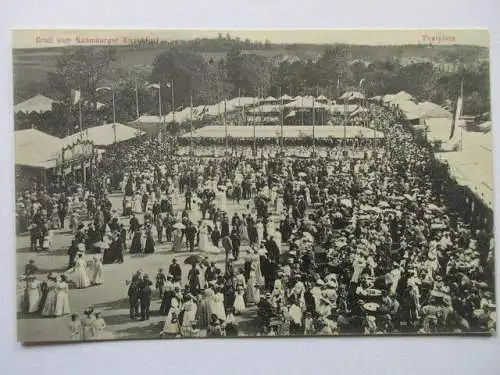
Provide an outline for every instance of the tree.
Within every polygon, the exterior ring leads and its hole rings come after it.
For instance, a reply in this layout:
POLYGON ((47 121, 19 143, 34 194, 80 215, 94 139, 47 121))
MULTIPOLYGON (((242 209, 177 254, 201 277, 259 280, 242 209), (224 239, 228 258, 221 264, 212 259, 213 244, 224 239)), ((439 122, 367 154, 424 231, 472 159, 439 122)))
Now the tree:
POLYGON ((206 97, 207 87, 209 80, 208 76, 209 72, 208 65, 201 55, 188 51, 171 48, 156 57, 153 66, 151 77, 151 82, 159 82, 161 85, 161 92, 162 98, 171 98, 171 91, 168 87, 173 81, 174 85, 175 105, 178 106, 182 105, 186 106, 190 104, 190 99, 192 96, 194 103, 201 103, 206 97))

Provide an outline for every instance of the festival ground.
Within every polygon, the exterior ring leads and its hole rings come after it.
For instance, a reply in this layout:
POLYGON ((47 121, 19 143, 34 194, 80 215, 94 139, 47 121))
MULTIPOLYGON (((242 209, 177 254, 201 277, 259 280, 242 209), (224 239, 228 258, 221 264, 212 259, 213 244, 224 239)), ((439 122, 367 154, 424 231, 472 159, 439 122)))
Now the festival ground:
MULTIPOLYGON (((158 338, 166 317, 159 314, 160 300, 156 290, 151 306, 152 318, 148 321, 130 320, 129 311, 126 280, 130 280, 133 273, 141 269, 154 280, 159 268, 163 268, 166 272, 174 257, 182 267, 183 286, 187 281, 187 276, 190 266, 183 263, 187 256, 200 252, 189 253, 184 247, 183 252, 172 253, 172 243, 156 245, 156 253, 147 255, 129 255, 126 250, 124 263, 104 265, 104 285, 94 286, 84 289, 71 289, 69 293, 71 309, 81 315, 87 307, 92 306, 101 311, 107 325, 107 330, 119 339, 135 339, 158 338)), ((24 267, 32 258, 40 270, 40 280, 44 280, 49 272, 63 272, 67 269, 68 259, 67 250, 72 238, 70 231, 55 231, 53 249, 48 253, 44 252, 36 253, 29 250, 29 235, 17 237, 17 275, 24 273, 24 267)), ((32 316, 18 312, 17 324, 18 328, 18 341, 27 342, 40 341, 65 341, 70 339, 69 316, 54 318, 43 318, 38 315, 32 316)), ((258 331, 255 308, 249 307, 242 316, 237 317, 240 332, 244 335, 255 335, 258 331)), ((242 213, 245 204, 227 201, 227 211, 230 218, 234 212, 242 213)), ((121 213, 121 194, 112 194, 110 198, 114 209, 121 213)), ((218 268, 224 269, 224 254, 208 255, 210 260, 216 261, 218 268)), ((174 210, 183 210, 184 197, 174 197, 174 210)), ((201 216, 200 212, 193 204, 193 209, 190 213, 190 217, 195 223, 201 216)), ((18 311, 24 283, 20 283, 18 290, 18 311)), ((128 226, 128 218, 120 218, 124 224, 128 226)), ((241 253, 243 258, 247 247, 242 246, 241 253)), ((242 264, 241 258, 235 265, 242 264)), ((142 214, 138 218, 142 221, 142 214)), ((206 333, 202 331, 201 336, 206 333)))

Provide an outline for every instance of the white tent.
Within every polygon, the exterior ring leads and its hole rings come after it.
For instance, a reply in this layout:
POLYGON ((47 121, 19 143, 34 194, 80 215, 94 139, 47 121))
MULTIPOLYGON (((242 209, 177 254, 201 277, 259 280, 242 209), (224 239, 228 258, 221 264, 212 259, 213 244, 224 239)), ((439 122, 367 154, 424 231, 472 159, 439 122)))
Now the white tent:
MULTIPOLYGON (((346 138, 354 138, 358 137, 365 138, 384 138, 384 133, 372 129, 356 126, 315 126, 314 131, 315 137, 319 139, 334 138, 343 138, 345 133, 346 138)), ((198 129, 193 132, 193 137, 198 138, 225 138, 226 134, 226 126, 215 125, 208 126, 198 129)), ((313 127, 307 125, 303 126, 285 126, 283 129, 283 136, 289 138, 313 137, 313 127)), ((253 138, 254 130, 254 126, 227 126, 227 135, 236 138, 244 138, 249 139, 253 138)), ((275 138, 281 133, 281 126, 266 125, 268 126, 255 126, 255 133, 257 138, 275 138)), ((189 138, 191 134, 185 134, 180 137, 189 138)))
POLYGON ((340 97, 340 99, 345 100, 357 100, 364 99, 365 97, 361 92, 357 92, 347 91, 340 97))
POLYGON ((393 96, 392 101, 395 102, 399 102, 412 101, 416 99, 410 94, 404 91, 401 91, 394 95, 393 96))
POLYGON ((322 103, 317 101, 314 97, 310 96, 306 96, 308 97, 301 97, 289 103, 284 105, 285 108, 305 108, 309 109, 316 108, 323 108, 327 109, 329 107, 328 106, 322 103))
POLYGON ((275 113, 280 113, 281 110, 279 106, 277 105, 264 104, 255 108, 249 109, 248 113, 252 114, 256 114, 275 113))
POLYGON ((57 158, 62 151, 64 144, 63 140, 47 134, 35 129, 28 129, 26 130, 20 130, 15 132, 15 163, 16 165, 47 169, 55 167, 57 158))
POLYGON ((453 116, 451 112, 436 104, 431 102, 426 101, 417 105, 417 111, 419 118, 452 118, 453 116))
POLYGON ((65 145, 69 145, 74 143, 79 139, 88 139, 92 141, 95 146, 100 146, 102 147, 112 145, 115 141, 115 130, 116 132, 116 141, 117 143, 129 140, 145 134, 143 131, 118 123, 114 124, 107 124, 90 128, 78 133, 68 136, 62 140, 65 145))
POLYGON ((288 102, 293 100, 295 99, 290 96, 286 94, 282 96, 281 95, 280 100, 288 102))
POLYGON ((17 115, 17 113, 30 113, 34 112, 39 113, 43 113, 48 112, 52 110, 52 105, 57 102, 54 100, 39 94, 33 97, 14 106, 14 111, 17 115))
POLYGON ((277 100, 277 99, 271 96, 268 96, 268 97, 262 100, 262 102, 269 103, 276 102, 277 100))

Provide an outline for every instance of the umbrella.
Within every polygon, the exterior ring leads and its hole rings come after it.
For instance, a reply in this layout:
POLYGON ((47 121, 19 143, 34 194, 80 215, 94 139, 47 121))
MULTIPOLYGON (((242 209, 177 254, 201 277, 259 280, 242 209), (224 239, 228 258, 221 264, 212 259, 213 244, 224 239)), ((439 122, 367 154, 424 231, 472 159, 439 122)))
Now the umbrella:
POLYGON ((198 263, 199 263, 203 261, 203 257, 202 257, 199 255, 192 255, 188 257, 184 260, 185 265, 186 264, 192 265, 198 263))
POLYGON ((299 172, 298 175, 300 177, 304 177, 308 175, 304 172, 299 172))
POLYGON ((181 224, 183 223, 178 222, 179 223, 175 223, 173 226, 173 228, 178 229, 185 229, 185 225, 181 224))

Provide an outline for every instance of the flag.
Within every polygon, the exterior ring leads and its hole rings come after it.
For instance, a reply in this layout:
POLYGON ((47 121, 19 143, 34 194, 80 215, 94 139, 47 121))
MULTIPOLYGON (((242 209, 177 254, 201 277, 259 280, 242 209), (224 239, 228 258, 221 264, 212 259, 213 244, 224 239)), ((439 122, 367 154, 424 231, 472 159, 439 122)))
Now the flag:
POLYGON ((364 78, 360 80, 359 84, 360 90, 365 80, 365 78, 364 78))
POLYGON ((71 103, 72 105, 76 105, 80 100, 81 98, 81 91, 79 90, 71 90, 71 103))
POLYGON ((103 90, 107 90, 112 91, 112 89, 113 88, 109 87, 104 86, 104 87, 95 88, 97 89, 94 91, 98 92, 103 90))

